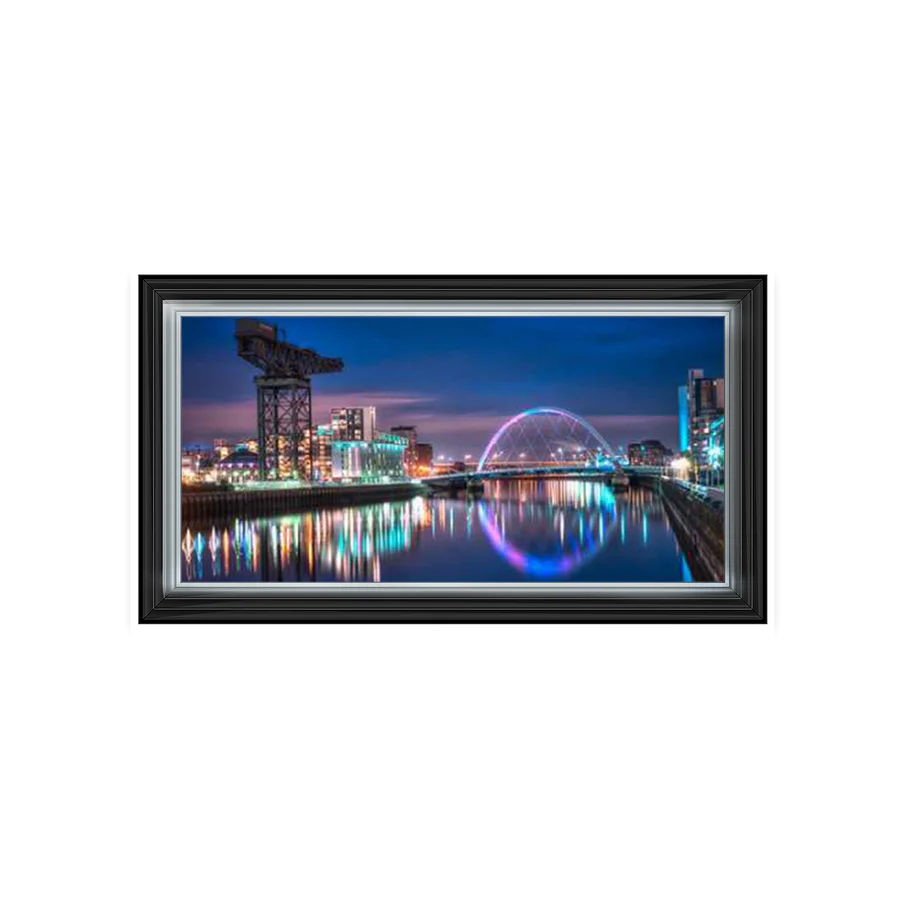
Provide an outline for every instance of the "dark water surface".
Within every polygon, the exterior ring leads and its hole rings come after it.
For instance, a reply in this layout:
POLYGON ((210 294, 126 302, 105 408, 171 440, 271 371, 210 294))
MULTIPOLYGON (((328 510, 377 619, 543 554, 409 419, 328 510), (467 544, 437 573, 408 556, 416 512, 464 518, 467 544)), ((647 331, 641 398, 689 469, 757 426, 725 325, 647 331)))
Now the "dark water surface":
POLYGON ((233 582, 280 581, 479 582, 558 581, 597 582, 691 582, 691 573, 659 497, 649 488, 636 487, 617 493, 601 481, 575 479, 535 479, 487 483, 483 499, 417 498, 334 509, 318 509, 296 514, 185 523, 182 544, 182 580, 188 582, 228 581, 233 582))

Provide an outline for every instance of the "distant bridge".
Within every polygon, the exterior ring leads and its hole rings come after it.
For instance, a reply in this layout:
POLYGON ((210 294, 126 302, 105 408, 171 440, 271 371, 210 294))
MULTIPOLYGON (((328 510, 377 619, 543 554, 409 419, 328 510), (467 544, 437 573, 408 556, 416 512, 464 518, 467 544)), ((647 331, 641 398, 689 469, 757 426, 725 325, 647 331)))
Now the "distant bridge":
POLYGON ((655 467, 640 467, 610 465, 586 467, 582 465, 570 465, 518 467, 507 469, 493 469, 482 472, 477 471, 455 472, 439 475, 423 477, 420 481, 433 487, 448 488, 464 487, 470 484, 476 484, 487 481, 523 478, 572 476, 586 478, 601 478, 618 473, 627 475, 636 474, 662 474, 662 469, 655 467))
POLYGON ((554 407, 535 407, 517 414, 504 422, 487 443, 474 471, 455 472, 424 478, 424 482, 435 487, 458 487, 479 484, 484 480, 524 477, 610 474, 621 469, 610 444, 592 425, 579 416, 567 410, 554 407))

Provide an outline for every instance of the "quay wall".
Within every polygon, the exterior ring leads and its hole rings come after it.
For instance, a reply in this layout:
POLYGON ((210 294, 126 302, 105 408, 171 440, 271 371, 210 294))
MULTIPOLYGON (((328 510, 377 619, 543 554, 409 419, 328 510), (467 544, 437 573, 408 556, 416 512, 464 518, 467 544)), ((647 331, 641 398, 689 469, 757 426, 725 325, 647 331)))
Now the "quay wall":
POLYGON ((657 476, 643 475, 637 477, 632 476, 633 480, 646 485, 659 492, 664 502, 674 531, 679 543, 687 558, 695 581, 702 582, 724 582, 724 512, 671 481, 661 479, 657 476))
POLYGON ((266 515, 280 513, 293 513, 322 507, 353 505, 409 498, 423 492, 423 484, 394 483, 390 484, 377 484, 314 486, 291 489, 266 489, 242 491, 228 490, 182 490, 181 498, 182 520, 191 522, 219 516, 244 515, 266 515))

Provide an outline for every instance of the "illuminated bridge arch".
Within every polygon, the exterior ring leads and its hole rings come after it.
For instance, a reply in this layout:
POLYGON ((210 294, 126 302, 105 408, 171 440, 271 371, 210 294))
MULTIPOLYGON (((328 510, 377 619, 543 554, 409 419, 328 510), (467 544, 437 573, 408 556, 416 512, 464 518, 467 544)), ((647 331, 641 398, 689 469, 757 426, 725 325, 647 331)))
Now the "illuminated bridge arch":
POLYGON ((478 507, 478 515, 482 530, 495 550, 515 569, 534 578, 547 579, 563 577, 575 571, 596 555, 602 546, 596 539, 591 529, 588 530, 582 543, 578 544, 574 539, 554 553, 529 551, 518 547, 504 532, 499 525, 495 511, 486 502, 481 502, 478 507))
POLYGON ((595 466, 603 460, 613 461, 614 457, 613 449, 603 436, 589 423, 579 416, 567 410, 551 407, 539 407, 523 411, 505 422, 489 441, 478 463, 478 471, 483 472, 492 468, 522 468, 560 466, 583 467, 595 466))

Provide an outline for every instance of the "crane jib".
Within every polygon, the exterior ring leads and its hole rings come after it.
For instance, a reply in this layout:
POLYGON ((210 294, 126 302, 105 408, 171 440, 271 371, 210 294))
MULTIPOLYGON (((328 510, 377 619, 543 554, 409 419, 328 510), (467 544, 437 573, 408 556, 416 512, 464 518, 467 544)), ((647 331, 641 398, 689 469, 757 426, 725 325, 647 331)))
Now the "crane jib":
POLYGON ((259 458, 258 471, 260 480, 303 477, 309 480, 312 474, 310 450, 312 422, 311 376, 343 371, 343 359, 323 357, 311 349, 299 347, 279 339, 277 326, 254 319, 242 318, 237 320, 235 330, 238 355, 263 373, 256 378, 259 458))

